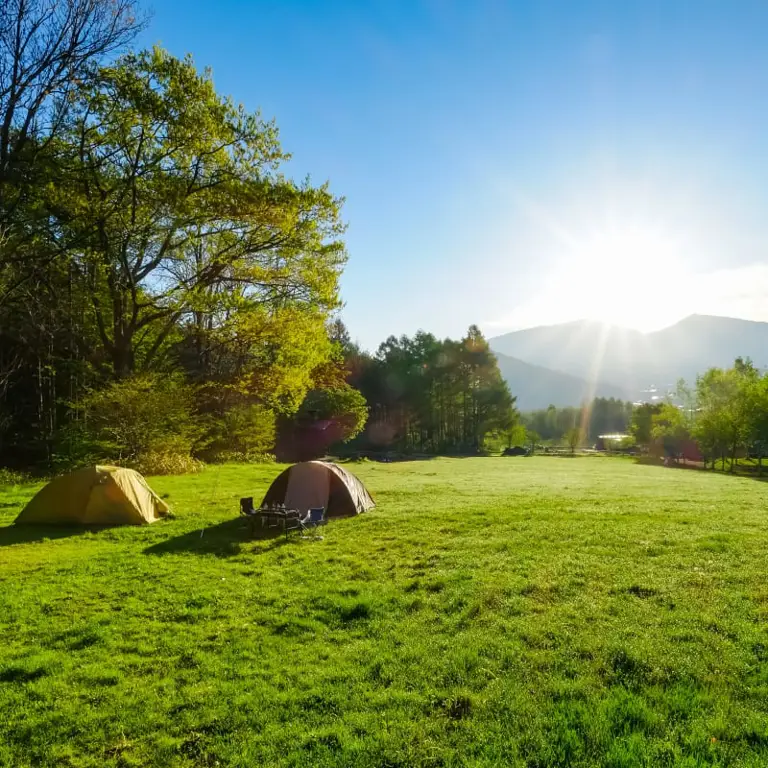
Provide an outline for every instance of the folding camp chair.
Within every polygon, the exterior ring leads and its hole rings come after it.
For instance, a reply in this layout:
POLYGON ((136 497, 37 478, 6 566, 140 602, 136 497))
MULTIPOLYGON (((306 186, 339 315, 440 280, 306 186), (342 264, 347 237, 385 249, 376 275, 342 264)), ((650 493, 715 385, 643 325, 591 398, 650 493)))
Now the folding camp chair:
POLYGON ((261 510, 254 508, 253 501, 253 497, 245 497, 240 499, 240 515, 246 517, 251 535, 253 535, 255 531, 256 521, 260 519, 260 514, 261 510))
POLYGON ((311 530, 315 531, 313 538, 322 539, 322 537, 317 535, 317 529, 318 527, 327 523, 325 516, 325 510, 324 506, 319 508, 311 508, 305 517, 300 519, 300 523, 303 535, 311 530))
POLYGON ((282 514, 282 518, 283 530, 286 538, 288 538, 290 532, 295 531, 301 533, 303 530, 301 519, 297 510, 288 510, 282 514))

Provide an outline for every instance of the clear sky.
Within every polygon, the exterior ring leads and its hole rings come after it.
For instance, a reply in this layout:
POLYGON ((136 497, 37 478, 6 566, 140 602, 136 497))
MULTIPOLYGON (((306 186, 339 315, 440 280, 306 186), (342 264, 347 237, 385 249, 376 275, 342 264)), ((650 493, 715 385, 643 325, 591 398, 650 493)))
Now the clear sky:
POLYGON ((333 2, 286 0, 155 0, 143 44, 159 43, 177 55, 192 53, 198 66, 211 66, 218 90, 278 121, 284 148, 293 154, 289 173, 329 182, 335 193, 346 197, 349 261, 342 280, 343 316, 353 337, 372 349, 388 335, 430 330, 439 336, 458 336, 474 321, 490 336, 517 328, 590 316, 645 330, 662 326, 694 311, 768 320, 768 3, 763 0, 613 0, 606 2, 395 0, 333 2))

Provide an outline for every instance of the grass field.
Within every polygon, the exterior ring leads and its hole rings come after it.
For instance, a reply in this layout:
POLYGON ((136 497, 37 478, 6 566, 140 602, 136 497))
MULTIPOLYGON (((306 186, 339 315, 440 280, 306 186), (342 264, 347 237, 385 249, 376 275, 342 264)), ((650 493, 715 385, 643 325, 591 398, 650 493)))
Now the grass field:
MULTIPOLYGON (((353 466, 377 499, 378 508, 369 514, 330 523, 322 541, 250 540, 236 513, 240 495, 259 496, 279 469, 273 466, 211 468, 201 475, 151 479, 177 516, 150 527, 81 532, 6 528, 0 530, 0 766, 26 766, 639 766, 768 765, 768 485, 754 480, 634 464, 622 459, 455 459, 353 466)), ((18 487, 0 493, 0 525, 10 524, 34 488, 18 487)))

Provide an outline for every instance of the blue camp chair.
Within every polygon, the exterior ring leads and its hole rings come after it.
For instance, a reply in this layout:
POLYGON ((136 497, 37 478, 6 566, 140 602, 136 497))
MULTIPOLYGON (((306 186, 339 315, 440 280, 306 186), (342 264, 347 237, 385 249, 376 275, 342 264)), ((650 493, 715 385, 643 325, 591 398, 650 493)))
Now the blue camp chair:
POLYGON ((309 509, 307 515, 299 520, 302 530, 302 534, 307 533, 311 530, 315 530, 315 534, 314 538, 323 538, 318 536, 317 535, 316 530, 318 527, 327 523, 325 516, 325 510, 324 506, 319 508, 313 508, 309 509))

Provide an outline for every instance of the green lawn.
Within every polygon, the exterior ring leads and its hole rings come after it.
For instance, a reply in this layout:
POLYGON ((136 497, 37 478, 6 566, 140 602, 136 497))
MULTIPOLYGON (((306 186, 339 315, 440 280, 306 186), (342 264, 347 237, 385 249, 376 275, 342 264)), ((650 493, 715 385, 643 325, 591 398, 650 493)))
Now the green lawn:
MULTIPOLYGON (((177 518, 148 527, 86 532, 0 529, 0 766, 25 766, 561 766, 768 765, 768 485, 750 479, 648 466, 615 458, 454 459, 352 466, 378 500, 376 511, 328 524, 323 541, 250 540, 236 513, 240 495, 261 495, 278 466, 208 468, 202 475, 151 479, 152 486, 171 503, 177 518)), ((34 488, 20 487, 0 492, 0 525, 10 524, 34 488)))

